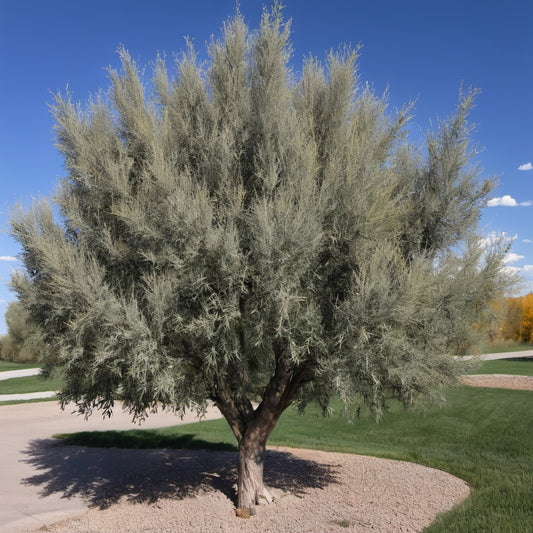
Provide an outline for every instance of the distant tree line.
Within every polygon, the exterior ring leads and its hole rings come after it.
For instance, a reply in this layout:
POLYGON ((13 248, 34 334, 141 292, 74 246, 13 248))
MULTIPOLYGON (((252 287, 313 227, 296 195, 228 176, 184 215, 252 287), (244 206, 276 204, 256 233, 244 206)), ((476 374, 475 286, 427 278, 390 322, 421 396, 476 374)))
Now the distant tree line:
POLYGON ((42 347, 42 343, 36 327, 29 319, 28 314, 19 301, 13 301, 8 306, 5 315, 5 319, 7 327, 7 334, 0 337, 0 358, 4 360, 20 362, 33 362, 38 360, 42 347))

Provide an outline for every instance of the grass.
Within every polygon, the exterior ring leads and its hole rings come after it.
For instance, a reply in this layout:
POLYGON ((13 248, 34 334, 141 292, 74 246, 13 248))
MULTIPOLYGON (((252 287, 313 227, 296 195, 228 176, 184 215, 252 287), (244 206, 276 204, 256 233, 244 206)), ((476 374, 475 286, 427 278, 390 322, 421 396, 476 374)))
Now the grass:
POLYGON ((52 391, 61 389, 63 383, 60 378, 44 379, 41 376, 37 375, 9 379, 0 381, 0 395, 9 394, 19 394, 35 392, 52 391))
POLYGON ((193 430, 189 433, 175 432, 175 427, 149 430, 97 431, 80 432, 71 434, 58 434, 53 437, 64 439, 65 445, 81 445, 93 447, 136 449, 158 449, 156 448, 225 451, 237 451, 236 442, 231 432, 221 436, 220 429, 226 430, 224 424, 221 428, 217 425, 212 432, 210 427, 202 428, 201 438, 196 431, 196 424, 186 424, 193 430))
POLYGON ((533 357, 523 357, 525 358, 503 359, 488 361, 484 361, 477 365, 472 373, 477 374, 504 374, 528 376, 533 376, 533 357))
POLYGON ((57 397, 50 397, 48 398, 43 398, 27 400, 18 400, 0 401, 0 407, 2 406, 13 405, 23 404, 36 403, 53 401, 58 402, 57 397))
POLYGON ((36 363, 19 363, 8 361, 0 360, 0 372, 5 371, 19 370, 33 368, 38 368, 43 365, 36 363))
MULTIPOLYGON (((433 533, 486 533, 531 533, 533 519, 533 392, 457 387, 447 391, 447 405, 441 408, 431 405, 406 412, 396 403, 378 426, 363 413, 360 418, 349 423, 339 413, 324 419, 316 409, 309 409, 303 417, 290 410, 283 415, 269 440, 269 444, 365 454, 415 462, 447 471, 467 481, 472 488, 472 493, 466 502, 440 517, 427 531, 433 533)), ((62 436, 68 444, 80 444, 100 446, 163 448, 188 447, 234 449, 235 442, 225 420, 216 420, 155 430, 136 430, 124 432, 91 432, 62 436)), ((333 402, 337 412, 341 411, 339 403, 333 402)))
POLYGON ((515 341, 507 340, 505 341, 497 341, 492 343, 486 344, 480 347, 480 353, 502 353, 509 352, 522 351, 533 350, 533 344, 517 342, 515 341))
MULTIPOLYGON (((0 380, 0 395, 7 394, 17 394, 55 390, 59 390, 62 385, 62 381, 58 378, 50 380, 45 380, 38 376, 30 376, 0 380)), ((0 372, 33 368, 38 368, 42 365, 35 363, 17 363, 8 361, 0 360, 0 372)), ((24 403, 33 403, 47 401, 57 401, 56 397, 44 398, 28 400, 20 400, 0 401, 0 406, 10 405, 24 403)))

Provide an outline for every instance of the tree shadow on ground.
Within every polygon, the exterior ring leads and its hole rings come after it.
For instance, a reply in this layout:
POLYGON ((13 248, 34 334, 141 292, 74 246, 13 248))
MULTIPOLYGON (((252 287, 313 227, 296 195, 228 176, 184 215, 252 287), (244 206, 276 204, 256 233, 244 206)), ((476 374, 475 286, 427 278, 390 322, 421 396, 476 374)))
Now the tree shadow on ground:
MULTIPOLYGON (((42 487, 41 496, 61 493, 64 498, 80 496, 86 500, 89 506, 104 509, 124 498, 133 503, 154 503, 161 498, 181 498, 192 497, 202 491, 220 491, 236 504, 237 452, 195 450, 91 448, 80 446, 65 445, 55 439, 38 439, 30 442, 29 448, 23 452, 29 456, 24 461, 31 465, 38 473, 23 480, 24 484, 42 487)), ((337 471, 335 467, 297 458, 286 452, 267 450, 265 458, 265 484, 295 495, 304 495, 307 488, 323 488, 329 484, 337 482, 337 471)))

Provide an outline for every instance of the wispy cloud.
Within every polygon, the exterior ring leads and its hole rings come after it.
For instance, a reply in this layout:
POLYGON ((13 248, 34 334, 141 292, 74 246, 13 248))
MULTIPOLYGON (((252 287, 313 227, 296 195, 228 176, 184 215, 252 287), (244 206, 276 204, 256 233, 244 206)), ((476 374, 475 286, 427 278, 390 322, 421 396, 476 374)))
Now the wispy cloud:
POLYGON ((509 252, 511 253, 507 253, 503 260, 504 264, 514 263, 522 259, 524 259, 524 256, 517 254, 513 252, 509 252))
POLYGON ((523 274, 527 274, 530 277, 533 272, 533 265, 529 264, 527 264, 522 267, 512 266, 507 265, 502 268, 505 273, 513 275, 522 272, 523 274))
POLYGON ((517 274, 522 271, 522 268, 520 267, 506 266, 501 269, 507 274, 512 275, 517 274))
POLYGON ((15 262, 19 260, 16 257, 12 256, 0 256, 0 261, 15 262))
POLYGON ((529 244, 533 243, 533 240, 529 239, 523 239, 522 242, 529 244))
POLYGON ((529 170, 533 170, 533 164, 530 162, 523 164, 518 167, 518 170, 525 171, 529 170))
POLYGON ((491 199, 487 201, 487 207, 505 206, 508 207, 529 206, 533 205, 532 201, 517 202, 511 195, 505 195, 501 197, 496 197, 491 199))
POLYGON ((481 238, 480 243, 483 249, 485 249, 498 244, 499 243, 504 243, 510 245, 517 237, 517 235, 512 236, 508 236, 506 232, 498 232, 495 231, 491 232, 483 238, 481 238))

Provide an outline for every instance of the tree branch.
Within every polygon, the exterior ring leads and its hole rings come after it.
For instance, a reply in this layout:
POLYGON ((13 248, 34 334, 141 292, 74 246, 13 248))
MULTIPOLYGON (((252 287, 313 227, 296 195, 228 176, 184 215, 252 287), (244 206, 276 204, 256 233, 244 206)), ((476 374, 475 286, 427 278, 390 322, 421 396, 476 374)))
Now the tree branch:
POLYGON ((240 391, 232 391, 225 385, 219 385, 212 399, 228 422, 238 442, 242 439, 248 425, 254 414, 253 406, 248 398, 240 391))
POLYGON ((296 373, 292 377, 286 387, 281 399, 280 403, 281 407, 281 411, 283 411, 291 404, 295 394, 301 385, 308 381, 312 374, 312 369, 311 364, 307 363, 296 373))
POLYGON ((294 395, 298 389, 311 374, 312 366, 308 363, 304 364, 301 368, 290 367, 287 357, 285 346, 282 341, 277 340, 273 343, 276 365, 274 374, 267 386, 261 402, 254 412, 253 425, 255 430, 264 434, 265 441, 270 434, 282 413, 292 402, 294 395))

